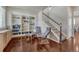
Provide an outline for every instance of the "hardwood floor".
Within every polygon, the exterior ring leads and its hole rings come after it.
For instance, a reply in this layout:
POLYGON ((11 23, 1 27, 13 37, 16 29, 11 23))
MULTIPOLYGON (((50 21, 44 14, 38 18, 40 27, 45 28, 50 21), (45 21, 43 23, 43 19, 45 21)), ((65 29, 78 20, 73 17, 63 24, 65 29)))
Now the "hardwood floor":
POLYGON ((72 38, 68 40, 63 41, 61 44, 59 44, 49 39, 44 38, 30 37, 32 36, 27 37, 29 36, 20 37, 12 38, 12 39, 4 50, 4 52, 75 52, 79 51, 79 33, 76 33, 74 39, 72 38))

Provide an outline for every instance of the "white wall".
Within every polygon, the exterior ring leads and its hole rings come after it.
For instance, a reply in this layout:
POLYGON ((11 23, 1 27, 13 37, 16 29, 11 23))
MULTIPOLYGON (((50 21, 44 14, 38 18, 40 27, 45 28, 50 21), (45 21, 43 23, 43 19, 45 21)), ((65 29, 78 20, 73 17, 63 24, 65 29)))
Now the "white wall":
POLYGON ((0 6, 0 28, 6 28, 6 7, 4 7, 0 6))
POLYGON ((74 18, 75 23, 74 21, 74 27, 77 32, 79 32, 79 16, 75 17, 74 18))
MULTIPOLYGON (((69 7, 65 7, 59 6, 61 7, 57 6, 59 7, 55 7, 55 9, 52 9, 50 13, 50 16, 56 21, 60 23, 61 22, 62 22, 63 28, 63 32, 69 37, 73 36, 72 35, 72 13, 70 8, 69 7)), ((25 15, 31 15, 36 17, 36 22, 35 26, 41 26, 42 28, 42 32, 45 33, 43 32, 47 29, 45 28, 49 26, 43 22, 44 18, 43 20, 42 12, 39 12, 38 15, 34 15, 27 13, 22 10, 18 9, 14 9, 8 8, 7 11, 7 20, 8 20, 7 24, 11 29, 11 22, 12 24, 11 19, 12 21, 11 17, 13 17, 10 15, 14 14, 25 15)), ((27 11, 27 10, 26 9, 26 11, 27 11)))
MULTIPOLYGON (((62 30, 67 36, 69 39, 72 35, 72 12, 70 7, 65 7, 59 6, 61 7, 57 6, 59 7, 54 7, 55 9, 50 10, 50 13, 46 13, 47 14, 51 16, 51 18, 60 23, 61 21, 62 23, 62 30)), ((38 15, 38 19, 39 17, 38 21, 39 19, 38 24, 44 29, 49 25, 45 24, 43 23, 45 22, 41 21, 48 18, 42 17, 41 11, 38 15)), ((46 12, 46 10, 44 11, 46 12)), ((48 9, 47 11, 49 11, 48 9)), ((50 20, 49 18, 48 20, 50 20)), ((43 29, 42 31, 44 31, 43 29)), ((54 26, 55 26, 55 25, 54 24, 54 26)))
POLYGON ((44 20, 42 16, 42 12, 39 12, 37 17, 38 17, 36 22, 36 26, 40 26, 42 31, 42 33, 44 33, 46 29, 46 27, 47 27, 49 26, 42 21, 44 20))
POLYGON ((36 15, 31 14, 27 13, 27 10, 23 11, 22 9, 13 8, 9 8, 8 6, 7 11, 7 27, 11 29, 12 29, 12 25, 11 27, 12 23, 12 15, 15 14, 13 15, 25 16, 32 16, 36 17, 36 15), (25 11, 26 11, 26 12, 25 13, 25 11))
POLYGON ((2 7, 0 7, 0 28, 2 28, 2 7))
POLYGON ((78 25, 79 27, 79 16, 77 17, 75 17, 75 26, 77 26, 78 25))
POLYGON ((79 31, 79 6, 77 6, 74 11, 74 24, 76 31, 79 31))
MULTIPOLYGON (((67 7, 61 6, 57 6, 53 8, 49 7, 52 9, 48 10, 47 9, 48 13, 47 14, 54 20, 60 24, 61 22, 62 24, 62 28, 64 33, 67 35, 67 26, 68 28, 67 21, 68 23, 67 18, 68 20, 68 14, 67 7)), ((54 25, 57 27, 60 27, 56 25, 54 25)))
POLYGON ((73 37, 74 35, 74 25, 73 27, 74 22, 72 21, 74 21, 73 12, 72 8, 70 7, 67 8, 68 12, 68 37, 73 37))

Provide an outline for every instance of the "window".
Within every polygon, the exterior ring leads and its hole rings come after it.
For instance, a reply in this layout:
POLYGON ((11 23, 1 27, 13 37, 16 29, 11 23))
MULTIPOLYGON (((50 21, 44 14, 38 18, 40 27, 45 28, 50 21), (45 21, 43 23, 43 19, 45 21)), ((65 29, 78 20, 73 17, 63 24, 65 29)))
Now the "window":
POLYGON ((0 29, 3 28, 5 28, 5 9, 2 7, 0 7, 0 29))

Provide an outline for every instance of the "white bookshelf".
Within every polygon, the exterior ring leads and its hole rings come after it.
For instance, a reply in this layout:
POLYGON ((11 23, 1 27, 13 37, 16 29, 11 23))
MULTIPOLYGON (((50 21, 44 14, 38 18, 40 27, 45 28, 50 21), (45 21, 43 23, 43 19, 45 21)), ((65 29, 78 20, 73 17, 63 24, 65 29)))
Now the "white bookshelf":
POLYGON ((12 17, 12 30, 13 32, 11 33, 17 34, 15 35, 25 34, 29 32, 34 32, 34 27, 35 23, 34 23, 35 21, 35 17, 31 16, 27 16, 19 15, 13 15, 12 17), (19 29, 13 27, 14 26, 16 26, 17 25, 19 29))

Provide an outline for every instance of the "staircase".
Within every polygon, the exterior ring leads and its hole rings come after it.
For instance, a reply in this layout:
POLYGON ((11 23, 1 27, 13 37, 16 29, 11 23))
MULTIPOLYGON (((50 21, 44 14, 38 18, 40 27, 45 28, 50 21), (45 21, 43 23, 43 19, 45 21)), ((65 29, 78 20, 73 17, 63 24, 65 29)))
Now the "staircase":
POLYGON ((60 23, 51 18, 51 17, 44 12, 42 12, 44 18, 45 16, 46 18, 47 19, 43 19, 43 23, 44 22, 49 26, 51 27, 51 33, 49 34, 49 38, 54 40, 55 41, 59 43, 65 39, 66 39, 66 35, 62 32, 62 23, 60 23))

